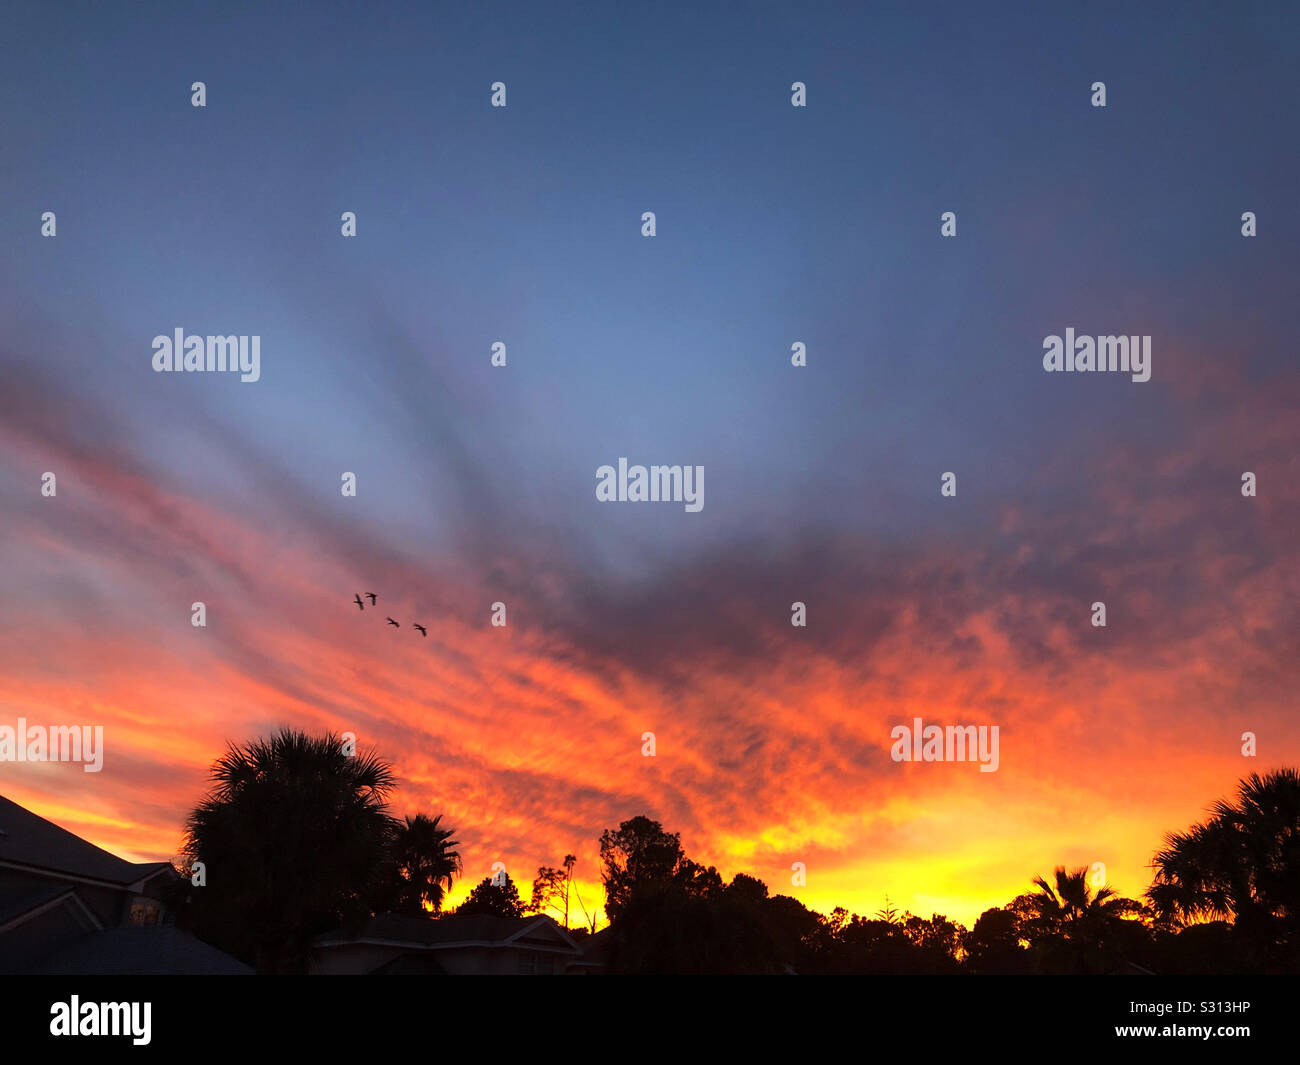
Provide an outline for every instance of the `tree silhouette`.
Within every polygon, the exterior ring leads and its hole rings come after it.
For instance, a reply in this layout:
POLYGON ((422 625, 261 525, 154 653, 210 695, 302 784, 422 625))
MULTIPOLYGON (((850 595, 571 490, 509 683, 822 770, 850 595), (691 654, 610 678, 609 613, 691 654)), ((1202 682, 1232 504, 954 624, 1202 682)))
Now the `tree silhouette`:
POLYGON ((418 813, 414 818, 409 816, 394 828, 392 844, 394 893, 391 909, 395 912, 414 915, 428 914, 427 904, 435 913, 440 912, 445 894, 462 868, 462 860, 455 847, 459 845, 457 840, 451 838, 456 830, 440 828, 441 815, 432 818, 418 813))
POLYGON ((501 886, 494 885, 491 877, 486 877, 473 888, 466 901, 455 911, 458 916, 484 914, 502 917, 523 917, 523 908, 517 887, 505 873, 501 886))
POLYGON ((573 871, 577 860, 576 856, 567 853, 562 864, 566 874, 565 884, 564 905, 564 927, 569 928, 569 900, 573 871))
POLYGON ((760 903, 768 898, 768 887, 763 881, 743 873, 736 873, 726 890, 742 898, 749 899, 756 903, 760 903))
POLYGON ((876 912, 877 919, 891 925, 900 923, 901 919, 896 909, 892 905, 886 893, 884 907, 876 912))
POLYGON ((538 868, 538 873, 533 882, 530 901, 525 908, 528 912, 541 914, 550 908, 564 914, 567 929, 567 909, 564 905, 568 882, 565 871, 551 867, 543 866, 538 868))
POLYGON ((974 973, 1008 974, 1028 973, 1029 969, 1029 951, 1021 942, 1020 917, 1011 909, 994 907, 983 912, 963 939, 967 968, 974 973))
POLYGON ((606 912, 613 922, 628 903, 635 889, 656 883, 667 884, 680 874, 685 874, 683 867, 686 860, 678 834, 665 832, 659 822, 638 816, 621 823, 617 831, 605 830, 600 837, 600 856, 604 867, 603 878, 606 895, 606 912))
POLYGON ((955 971, 957 967, 957 957, 966 930, 961 925, 935 913, 929 919, 906 913, 902 922, 903 934, 924 958, 924 967, 930 971, 955 971))
POLYGON ((687 895, 699 898, 719 898, 727 887, 717 869, 712 866, 705 867, 687 858, 683 858, 677 869, 672 881, 674 885, 682 889, 687 895))
POLYGON ((1231 920, 1235 934, 1263 968, 1294 969, 1300 959, 1300 772, 1285 767, 1262 776, 1253 773, 1239 783, 1235 802, 1220 800, 1211 807, 1212 818, 1181 833, 1167 834, 1164 847, 1154 858, 1155 877, 1148 895, 1159 917, 1187 923, 1216 917, 1231 920))
MULTIPOLYGON (((796 972, 805 973, 821 972, 826 970, 825 939, 826 919, 820 914, 809 909, 796 899, 786 896, 777 895, 763 900, 763 918, 775 944, 776 953, 781 963, 790 965, 796 972)), ((743 874, 738 874, 731 884, 733 888, 743 874)))
POLYGON ((694 894, 682 883, 652 883, 639 886, 622 906, 613 924, 609 963, 613 972, 680 974, 757 974, 777 971, 778 962, 773 936, 763 921, 759 906, 741 893, 694 894))
POLYGON ((306 969, 312 936, 367 915, 381 891, 394 825, 385 808, 395 781, 389 764, 371 755, 345 755, 343 742, 333 733, 317 739, 297 730, 282 729, 271 737, 228 748, 211 768, 212 790, 189 816, 182 852, 189 866, 203 862, 207 886, 188 888, 182 909, 184 922, 202 938, 254 964, 259 972, 300 972, 306 969))
MULTIPOLYGON (((606 889, 606 908, 611 920, 609 964, 612 971, 630 973, 766 973, 780 970, 775 923, 767 919, 767 887, 760 880, 743 874, 727 885, 716 868, 691 861, 683 852, 678 834, 665 832, 659 823, 643 816, 622 822, 617 830, 606 830, 599 841, 606 889)), ((782 907, 775 907, 774 916, 792 916, 782 907)))
POLYGON ((1122 962, 1121 942, 1127 917, 1141 914, 1141 903, 1120 896, 1108 886, 1092 890, 1087 866, 1070 872, 1064 866, 1055 868, 1053 885, 1041 876, 1032 881, 1039 891, 1016 900, 1027 919, 1020 924, 1039 956, 1041 968, 1067 972, 1110 972, 1122 962))

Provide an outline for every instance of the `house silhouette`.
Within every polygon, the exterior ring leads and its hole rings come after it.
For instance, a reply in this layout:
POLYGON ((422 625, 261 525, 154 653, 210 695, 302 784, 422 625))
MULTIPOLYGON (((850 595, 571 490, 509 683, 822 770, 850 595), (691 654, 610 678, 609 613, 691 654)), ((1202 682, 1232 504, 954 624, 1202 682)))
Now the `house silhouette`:
POLYGON ((602 972, 605 935, 574 936, 548 916, 506 917, 483 914, 430 918, 387 913, 374 916, 354 930, 340 929, 315 938, 311 973, 325 975, 363 974, 380 975, 579 975, 602 972))
POLYGON ((172 925, 162 898, 165 887, 178 876, 168 862, 132 863, 111 854, 0 795, 0 974, 126 975, 251 974, 253 969, 172 925))

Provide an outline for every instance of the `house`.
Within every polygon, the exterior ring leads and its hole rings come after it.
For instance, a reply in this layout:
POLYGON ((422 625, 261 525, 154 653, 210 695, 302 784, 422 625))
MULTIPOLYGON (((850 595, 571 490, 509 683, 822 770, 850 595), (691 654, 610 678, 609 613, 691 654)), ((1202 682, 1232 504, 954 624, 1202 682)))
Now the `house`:
POLYGON ((314 942, 316 956, 310 971, 322 975, 364 974, 381 975, 578 975, 603 971, 603 936, 572 935, 547 915, 512 918, 482 914, 433 918, 386 913, 374 916, 356 930, 339 930, 320 936, 314 942))
POLYGON ((132 863, 115 856, 0 795, 0 974, 101 974, 250 974, 251 968, 168 923, 162 892, 178 874, 168 862, 132 863))

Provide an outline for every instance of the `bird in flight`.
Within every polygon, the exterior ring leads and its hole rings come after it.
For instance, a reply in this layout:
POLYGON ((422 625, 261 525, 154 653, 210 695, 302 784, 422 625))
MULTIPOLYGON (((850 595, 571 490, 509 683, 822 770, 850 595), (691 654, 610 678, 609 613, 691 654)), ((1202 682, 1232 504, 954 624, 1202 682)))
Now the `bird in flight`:
POLYGON ((354 600, 358 608, 364 610, 364 605, 360 595, 354 596, 354 600))
POLYGON ((387 623, 395 627, 400 627, 400 624, 390 617, 386 617, 387 623))
POLYGON ((377 604, 377 597, 375 593, 365 593, 367 598, 369 598, 372 606, 377 604))
POLYGON ((426 627, 417 623, 413 623, 414 628, 420 631, 421 635, 427 637, 427 632, 426 627))

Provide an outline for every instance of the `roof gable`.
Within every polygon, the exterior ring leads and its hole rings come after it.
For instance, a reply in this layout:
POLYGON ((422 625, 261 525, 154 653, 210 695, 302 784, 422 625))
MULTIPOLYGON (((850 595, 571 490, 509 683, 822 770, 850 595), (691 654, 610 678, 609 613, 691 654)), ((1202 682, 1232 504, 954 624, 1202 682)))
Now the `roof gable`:
POLYGON ((432 918, 385 913, 374 916, 358 930, 340 929, 317 938, 316 945, 326 947, 361 942, 400 946, 412 949, 442 949, 466 946, 509 947, 555 951, 580 955, 580 948, 553 920, 545 916, 510 918, 481 914, 432 918))
POLYGON ((102 931, 102 925, 93 912, 86 907, 74 888, 65 884, 50 884, 6 901, 5 905, 0 908, 0 933, 4 933, 39 917, 53 909, 60 908, 67 910, 71 917, 87 931, 102 931))
POLYGON ((96 846, 0 795, 0 863, 22 866, 46 873, 128 886, 170 868, 169 863, 132 863, 96 846))
POLYGON ((576 942, 553 921, 548 917, 540 916, 506 939, 511 945, 553 949, 560 948, 580 954, 581 950, 576 942))

